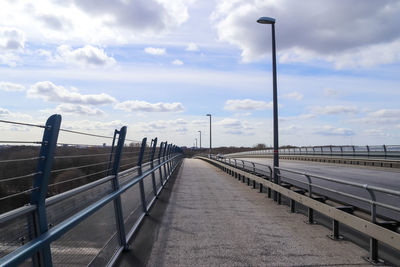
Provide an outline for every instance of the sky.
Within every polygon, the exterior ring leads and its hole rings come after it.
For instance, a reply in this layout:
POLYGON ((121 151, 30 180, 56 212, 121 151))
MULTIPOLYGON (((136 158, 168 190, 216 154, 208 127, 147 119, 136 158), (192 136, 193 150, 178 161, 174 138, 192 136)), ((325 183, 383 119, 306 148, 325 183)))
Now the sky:
MULTIPOLYGON (((62 114, 62 128, 109 136, 123 125, 128 127, 127 137, 132 140, 157 137, 181 146, 193 146, 201 130, 203 147, 209 147, 209 119, 206 114, 212 114, 212 146, 253 146, 260 143, 272 146, 272 83, 271 26, 255 23, 260 16, 275 17, 278 73, 279 145, 375 145, 400 143, 400 0, 310 0, 306 1, 288 0, 61 0, 14 1, 0 0, 0 120, 43 124, 51 114, 62 114)), ((28 127, 0 123, 0 140, 41 140, 41 131, 28 127)), ((85 143, 104 142, 72 135, 60 137, 60 142, 85 143)))

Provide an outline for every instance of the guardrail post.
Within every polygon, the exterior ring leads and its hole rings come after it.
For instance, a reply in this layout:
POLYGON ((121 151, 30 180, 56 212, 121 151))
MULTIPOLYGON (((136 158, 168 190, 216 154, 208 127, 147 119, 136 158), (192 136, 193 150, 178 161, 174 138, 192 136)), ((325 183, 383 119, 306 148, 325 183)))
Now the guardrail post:
MULTIPOLYGON (((34 178, 33 188, 38 188, 32 191, 30 203, 32 205, 36 205, 36 209, 33 215, 33 219, 36 237, 40 236, 48 231, 48 225, 46 211, 45 200, 48 188, 48 184, 50 177, 50 173, 52 166, 55 149, 57 145, 58 136, 61 123, 61 115, 55 114, 48 118, 44 130, 42 141, 37 168, 37 173, 34 178)), ((33 264, 39 266, 52 266, 51 250, 49 245, 37 253, 33 258, 33 264)))
MULTIPOLYGON (((378 241, 374 238, 370 237, 370 241, 369 256, 367 259, 369 262, 374 263, 374 264, 379 263, 378 252, 378 241)), ((376 198, 375 194, 372 189, 368 188, 368 184, 365 184, 364 187, 369 194, 371 199, 371 222, 375 224, 376 222, 376 198)))
MULTIPOLYGON (((121 155, 125 140, 127 128, 126 125, 119 130, 121 131, 115 130, 114 135, 113 144, 115 144, 115 139, 118 134, 118 139, 117 146, 115 152, 114 160, 111 174, 115 177, 112 180, 113 190, 116 191, 119 189, 119 184, 118 177, 120 162, 121 155)), ((117 230, 119 238, 120 246, 124 247, 124 249, 128 249, 128 245, 126 241, 126 237, 124 221, 123 217, 121 200, 120 196, 119 196, 113 200, 114 205, 114 210, 117 230)), ((112 159, 112 154, 111 157, 112 159)))
MULTIPOLYGON (((312 198, 312 181, 310 175, 304 174, 308 181, 309 193, 309 197, 312 198)), ((313 209, 308 207, 307 209, 308 211, 308 219, 307 223, 312 224, 314 223, 313 216, 313 209)))
MULTIPOLYGON (((142 142, 137 166, 138 166, 138 176, 141 176, 142 174, 142 164, 144 153, 146 147, 147 137, 143 138, 142 142)), ((140 193, 141 197, 142 207, 143 212, 147 215, 148 213, 145 196, 144 183, 142 178, 139 182, 140 193)))
MULTIPOLYGON (((154 159, 155 153, 157 142, 157 137, 151 140, 151 146, 150 163, 151 169, 155 168, 154 167, 154 159)), ((151 175, 152 175, 152 182, 154 194, 157 198, 157 191, 155 175, 154 170, 151 175)))
POLYGON ((161 141, 159 150, 158 155, 158 164, 160 165, 159 170, 159 176, 162 188, 164 186, 163 177, 161 164, 161 157, 163 150, 164 142, 162 142, 161 141))
MULTIPOLYGON (((272 168, 269 166, 268 166, 270 173, 269 179, 271 183, 272 181, 273 177, 272 173, 273 174, 272 168)), ((271 198, 272 192, 271 188, 269 187, 268 186, 267 191, 268 198, 271 198)))

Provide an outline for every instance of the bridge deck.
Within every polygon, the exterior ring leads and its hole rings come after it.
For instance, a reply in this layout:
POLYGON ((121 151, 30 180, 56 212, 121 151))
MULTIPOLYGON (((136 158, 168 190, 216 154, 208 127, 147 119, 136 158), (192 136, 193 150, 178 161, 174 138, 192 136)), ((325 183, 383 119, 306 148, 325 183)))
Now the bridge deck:
POLYGON ((155 207, 150 213, 138 235, 134 240, 131 250, 124 253, 119 262, 119 266, 131 266, 139 263, 151 266, 297 266, 311 265, 316 266, 346 265, 369 266, 361 257, 367 255, 366 251, 347 241, 333 241, 328 238, 328 230, 318 225, 309 225, 304 223, 305 217, 299 214, 289 214, 286 206, 279 206, 262 194, 239 182, 218 169, 200 160, 186 158, 175 180, 171 180, 155 207))

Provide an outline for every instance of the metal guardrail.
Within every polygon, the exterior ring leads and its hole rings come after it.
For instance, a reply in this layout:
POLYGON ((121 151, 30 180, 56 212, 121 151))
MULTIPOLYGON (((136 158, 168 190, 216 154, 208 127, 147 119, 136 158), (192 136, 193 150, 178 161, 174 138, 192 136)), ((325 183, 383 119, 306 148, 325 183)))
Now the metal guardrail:
MULTIPOLYGON (((386 159, 400 159, 400 145, 384 145, 368 146, 370 145, 362 146, 336 146, 331 145, 327 146, 322 146, 300 147, 279 149, 279 155, 295 155, 318 156, 347 157, 377 158, 386 159)), ((249 155, 273 155, 273 149, 264 149, 262 150, 255 150, 243 152, 233 153, 224 156, 237 157, 249 155)))
MULTIPOLYGON (((43 138, 40 148, 39 156, 14 159, 0 159, 0 164, 21 163, 28 161, 37 161, 37 170, 32 174, 13 177, 0 177, 0 185, 34 177, 32 188, 7 195, 0 199, 6 201, 30 194, 28 205, 0 214, 0 266, 32 265, 37 266, 70 265, 112 265, 123 250, 128 248, 128 243, 169 178, 181 161, 182 155, 180 148, 166 142, 157 147, 157 137, 148 144, 145 137, 140 144, 133 144, 134 148, 125 145, 127 129, 125 126, 115 131, 112 137, 61 129, 61 115, 52 115, 44 126, 28 124, 23 126, 44 128, 43 138), (92 146, 79 144, 79 152, 86 151, 84 155, 74 155, 76 144, 70 154, 57 154, 55 150, 62 150, 66 144, 57 143, 59 131, 99 138, 106 138, 113 141, 109 153, 96 153, 88 154, 92 146), (95 180, 48 198, 51 188, 63 186, 94 176, 95 180), (99 171, 52 183, 52 179, 61 174, 79 170, 79 174, 88 168, 95 168, 103 166, 99 171), (66 163, 73 163, 77 158, 96 163, 87 163, 76 166, 67 166, 66 163), (56 160, 63 160, 58 169, 52 169, 56 160)), ((16 141, 21 144, 27 141, 16 141)), ((8 185, 7 190, 13 187, 8 185)), ((4 141, 9 144, 14 142, 4 141)), ((37 148, 31 148, 37 152, 37 148)))
MULTIPOLYGON (((293 173, 305 179, 294 179, 304 185, 303 189, 308 192, 308 197, 312 199, 316 199, 312 188, 318 188, 325 191, 366 203, 370 205, 370 222, 377 226, 377 214, 376 210, 377 206, 390 210, 394 212, 400 213, 400 208, 396 205, 379 202, 376 197, 376 193, 380 193, 397 197, 398 202, 400 199, 400 191, 364 184, 352 182, 330 177, 321 176, 280 167, 274 168, 268 165, 248 161, 212 155, 209 158, 241 170, 249 174, 241 174, 246 176, 257 175, 262 176, 271 183, 278 186, 282 185, 282 178, 285 178, 285 182, 294 178, 288 177, 282 173, 293 173), (369 198, 355 195, 316 184, 315 180, 327 181, 331 183, 339 184, 364 190, 368 194, 369 198), (274 180, 274 171, 277 172, 278 180, 274 180)), ((370 254, 369 259, 373 262, 378 263, 378 239, 370 236, 370 254)), ((268 197, 271 198, 271 191, 275 202, 281 203, 281 195, 279 191, 273 191, 268 186, 268 197)), ((338 221, 334 219, 333 224, 333 237, 337 239, 339 236, 339 225, 338 221)), ((314 223, 313 208, 308 207, 308 223, 314 223)), ((390 245, 399 250, 400 250, 400 245, 399 238, 398 243, 389 242, 390 245)), ((294 212, 294 200, 292 199, 290 203, 292 212, 294 212)), ((388 240, 379 240, 384 242, 388 240)), ((317 195, 321 195, 320 191, 317 195)), ((256 187, 254 182, 253 187, 256 187)), ((324 215, 329 215, 329 213, 324 215)))

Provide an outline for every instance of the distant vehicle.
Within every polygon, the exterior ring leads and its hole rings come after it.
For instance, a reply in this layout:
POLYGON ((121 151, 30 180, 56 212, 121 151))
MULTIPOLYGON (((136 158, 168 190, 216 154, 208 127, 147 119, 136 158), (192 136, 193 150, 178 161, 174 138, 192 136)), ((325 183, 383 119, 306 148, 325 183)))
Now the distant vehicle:
POLYGON ((223 155, 221 154, 217 154, 216 157, 220 159, 224 158, 223 157, 223 155))

